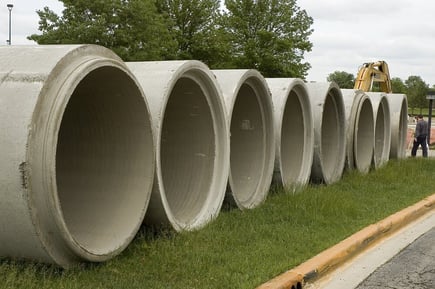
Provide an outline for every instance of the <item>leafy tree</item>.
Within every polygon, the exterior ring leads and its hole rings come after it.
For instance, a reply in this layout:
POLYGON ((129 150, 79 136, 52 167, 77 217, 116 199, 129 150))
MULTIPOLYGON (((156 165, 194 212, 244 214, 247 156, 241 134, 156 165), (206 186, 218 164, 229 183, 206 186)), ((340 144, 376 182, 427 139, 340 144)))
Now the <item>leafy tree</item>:
POLYGON ((175 51, 175 43, 168 29, 168 22, 157 10, 153 0, 98 0, 94 1, 82 0, 61 0, 64 6, 63 15, 59 16, 47 7, 36 12, 40 16, 39 29, 43 34, 33 34, 27 38, 41 44, 75 44, 84 43, 101 45, 111 49, 125 60, 157 60, 174 57, 175 51))
POLYGON ((227 10, 224 14, 224 24, 231 38, 232 65, 241 68, 256 68, 266 77, 305 77, 311 64, 303 62, 303 56, 306 51, 311 51, 312 45, 308 38, 314 30, 310 28, 314 20, 307 13, 296 5, 297 0, 226 0, 225 5, 227 10))
POLYGON ((220 0, 162 0, 157 2, 157 7, 160 12, 171 20, 171 24, 170 28, 173 33, 178 44, 177 55, 177 59, 196 59, 201 60, 211 66, 219 66, 219 63, 229 55, 229 43, 222 28, 218 24, 221 16, 220 9, 220 0))
POLYGON ((397 77, 392 77, 394 78, 391 78, 392 89, 393 93, 399 93, 406 94, 407 90, 407 88, 402 79, 397 77))
POLYGON ((350 89, 354 88, 355 82, 355 78, 353 74, 343 71, 336 71, 328 75, 327 80, 327 81, 331 82, 332 81, 336 82, 339 86, 341 88, 346 89, 350 89))
POLYGON ((427 105, 426 95, 429 88, 427 84, 422 80, 420 76, 409 76, 407 80, 405 82, 407 88, 406 92, 408 99, 408 104, 412 109, 412 114, 414 108, 419 108, 421 113, 423 107, 424 109, 427 105))

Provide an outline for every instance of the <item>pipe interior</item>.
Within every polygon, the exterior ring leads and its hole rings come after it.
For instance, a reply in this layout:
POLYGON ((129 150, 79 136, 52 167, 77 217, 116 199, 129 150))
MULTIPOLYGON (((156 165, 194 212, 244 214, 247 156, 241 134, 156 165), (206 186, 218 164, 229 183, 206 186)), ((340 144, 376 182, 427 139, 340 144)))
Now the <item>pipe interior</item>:
POLYGON ((386 132, 386 124, 385 122, 386 118, 384 110, 384 107, 380 101, 376 116, 375 129, 375 136, 374 155, 374 159, 379 161, 381 160, 385 150, 386 132))
POLYGON ((369 99, 365 99, 361 105, 361 107, 357 123, 355 125, 355 131, 356 135, 354 139, 354 157, 356 166, 364 171, 369 169, 372 161, 373 153, 374 126, 373 109, 369 99))
POLYGON ((337 163, 340 160, 342 152, 340 152, 341 145, 340 144, 340 129, 341 125, 339 119, 339 113, 337 105, 333 95, 330 91, 325 99, 323 110, 321 129, 321 157, 324 175, 326 176, 325 179, 328 179, 331 174, 335 171, 337 163))
POLYGON ((233 108, 231 120, 231 146, 230 163, 232 182, 232 189, 233 193, 237 194, 237 199, 241 202, 245 202, 252 198, 254 192, 256 191, 264 171, 265 156, 266 152, 265 147, 265 130, 263 114, 259 100, 253 88, 249 85, 243 84, 239 91, 233 108))
POLYGON ((305 138, 304 117, 302 109, 302 105, 297 94, 294 90, 291 90, 288 96, 283 115, 281 130, 281 175, 284 185, 290 185, 294 183, 298 180, 303 162, 305 138))
POLYGON ((397 147, 397 154, 398 158, 402 158, 405 156, 406 146, 407 125, 407 116, 408 118, 407 111, 407 104, 405 98, 403 98, 400 111, 399 126, 398 140, 397 147))
POLYGON ((94 70, 83 78, 73 92, 65 109, 58 134, 56 154, 56 176, 58 197, 65 224, 75 242, 85 250, 94 254, 105 254, 121 247, 140 225, 149 197, 146 190, 151 189, 153 156, 152 151, 152 138, 150 122, 143 96, 136 84, 126 73, 115 67, 102 67, 94 70))
POLYGON ((211 109, 205 94, 198 83, 190 78, 182 77, 175 84, 168 99, 163 120, 160 149, 161 171, 165 196, 171 213, 179 222, 187 224, 199 214, 207 200, 211 187, 214 169, 216 150, 216 142, 211 109))

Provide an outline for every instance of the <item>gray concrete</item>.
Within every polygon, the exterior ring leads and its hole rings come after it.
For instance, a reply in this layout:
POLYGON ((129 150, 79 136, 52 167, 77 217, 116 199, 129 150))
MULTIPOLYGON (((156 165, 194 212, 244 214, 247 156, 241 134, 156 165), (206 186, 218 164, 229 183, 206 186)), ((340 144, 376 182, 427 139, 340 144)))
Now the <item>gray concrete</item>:
POLYGON ((284 185, 288 189, 295 191, 299 189, 307 184, 310 176, 313 157, 314 137, 313 121, 311 105, 306 85, 301 79, 279 78, 270 78, 266 79, 271 91, 274 108, 275 130, 276 150, 274 179, 275 183, 284 185))
POLYGON ((145 223, 157 225, 166 224, 172 226, 176 231, 198 229, 211 221, 219 214, 225 195, 229 171, 230 149, 230 137, 226 110, 221 91, 215 77, 206 65, 198 61, 184 61, 131 62, 127 64, 139 81, 144 91, 150 106, 156 149, 155 159, 156 167, 153 188, 149 205, 145 218, 145 223))
POLYGON ((274 167, 275 145, 275 132, 271 94, 265 79, 258 71, 254 70, 212 70, 222 90, 228 116, 227 118, 230 129, 230 168, 226 201, 234 203, 241 209, 248 209, 255 208, 265 200, 270 188, 274 167))
POLYGON ((373 160, 373 167, 376 169, 382 166, 388 162, 389 158, 391 143, 391 115, 388 100, 384 93, 379 93, 367 92, 367 94, 370 98, 373 107, 375 124, 375 132, 373 160))
POLYGON ((345 163, 346 149, 346 139, 345 134, 346 130, 345 119, 345 110, 343 98, 341 91, 336 83, 320 83, 312 82, 307 84, 313 116, 314 132, 314 152, 310 178, 312 182, 330 184, 339 181, 342 176, 345 163))
POLYGON ((408 120, 408 104, 406 95, 402 94, 387 94, 387 98, 389 102, 391 117, 391 140, 390 155, 390 159, 400 159, 406 157, 406 143, 408 120))
POLYGON ((369 171, 373 160, 375 131, 374 120, 375 122, 373 108, 369 96, 360 90, 348 89, 341 89, 345 105, 346 123, 346 169, 356 169, 361 172, 366 173, 369 171))
POLYGON ((66 267, 81 261, 102 261, 107 260, 119 253, 128 245, 141 225, 150 196, 154 169, 154 155, 150 114, 140 86, 120 58, 108 49, 92 45, 52 45, 48 46, 18 46, 0 47, 0 256, 53 263, 66 267))

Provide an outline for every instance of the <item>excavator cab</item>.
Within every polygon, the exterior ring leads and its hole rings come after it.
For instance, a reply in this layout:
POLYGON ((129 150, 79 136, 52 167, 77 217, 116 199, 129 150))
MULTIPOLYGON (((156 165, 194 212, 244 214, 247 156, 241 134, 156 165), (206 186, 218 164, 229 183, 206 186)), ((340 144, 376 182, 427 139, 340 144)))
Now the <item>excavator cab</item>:
POLYGON ((388 93, 392 93, 392 88, 390 76, 388 66, 385 61, 376 61, 378 62, 365 63, 360 67, 355 81, 354 89, 359 89, 365 91, 372 91, 375 83, 379 83, 379 90, 388 93))

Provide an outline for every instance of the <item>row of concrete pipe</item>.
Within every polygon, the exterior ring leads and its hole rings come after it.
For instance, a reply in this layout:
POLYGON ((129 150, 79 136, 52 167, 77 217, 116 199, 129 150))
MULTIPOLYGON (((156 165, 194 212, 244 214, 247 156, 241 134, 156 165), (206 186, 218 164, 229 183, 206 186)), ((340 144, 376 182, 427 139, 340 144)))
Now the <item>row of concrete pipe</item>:
POLYGON ((294 191, 310 182, 330 184, 340 180, 344 169, 356 169, 364 173, 381 166, 391 158, 404 158, 407 123, 407 101, 405 95, 373 93, 341 89, 335 83, 306 83, 300 79, 274 78, 265 79, 257 70, 211 70, 200 61, 124 62, 108 49, 94 45, 60 46, 18 46, 0 47, 0 257, 27 259, 69 267, 81 261, 101 262, 112 258, 128 246, 143 223, 156 225, 168 224, 178 231, 199 229, 217 216, 225 200, 243 209, 253 208, 265 201, 272 182, 294 191))

